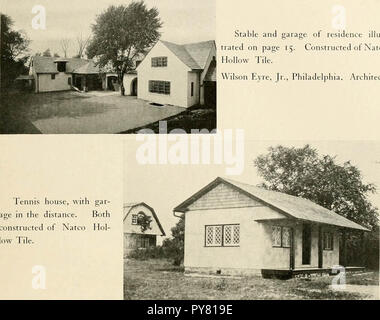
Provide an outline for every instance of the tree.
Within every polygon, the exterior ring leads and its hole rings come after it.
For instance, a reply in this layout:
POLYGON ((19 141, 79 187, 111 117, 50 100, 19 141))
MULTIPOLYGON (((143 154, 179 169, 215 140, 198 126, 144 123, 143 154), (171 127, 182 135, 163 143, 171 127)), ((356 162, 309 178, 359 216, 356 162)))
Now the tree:
POLYGON ((90 37, 84 37, 81 33, 77 38, 78 49, 78 53, 77 53, 76 57, 81 58, 82 58, 85 52, 85 50, 87 46, 89 41, 90 41, 90 37))
POLYGON ((67 58, 68 48, 69 50, 70 44, 70 40, 65 38, 60 40, 60 44, 62 51, 64 55, 64 58, 67 58))
POLYGON ((54 53, 54 55, 52 56, 56 57, 60 57, 58 53, 54 53))
POLYGON ((29 57, 27 56, 29 43, 31 43, 23 31, 17 31, 12 29, 13 25, 13 20, 7 15, 0 13, 1 23, 0 47, 1 49, 1 87, 4 88, 9 86, 17 76, 23 73, 27 70, 25 64, 29 57))
POLYGON ((143 233, 148 230, 152 229, 151 225, 152 219, 151 217, 142 212, 141 211, 138 215, 137 220, 137 226, 138 224, 141 228, 141 232, 143 232, 143 233))
POLYGON ((162 247, 164 251, 165 256, 172 259, 175 265, 179 265, 183 262, 184 256, 184 247, 185 221, 185 217, 186 216, 182 215, 176 225, 171 229, 171 233, 172 237, 163 241, 162 247))
POLYGON ((160 36, 159 30, 162 25, 157 8, 148 9, 143 1, 134 1, 128 5, 111 6, 104 12, 97 17, 94 25, 92 26, 93 36, 87 48, 87 54, 89 58, 96 58, 98 64, 102 67, 111 64, 115 72, 117 72, 122 95, 124 95, 123 77, 125 73, 135 67, 135 60, 140 56, 145 54, 158 40, 160 36))
POLYGON ((378 215, 377 208, 373 207, 368 198, 369 195, 376 192, 376 187, 372 184, 367 184, 362 181, 362 176, 360 170, 348 161, 340 165, 335 162, 335 158, 328 155, 323 156, 319 156, 317 150, 307 145, 302 148, 289 148, 281 146, 271 147, 268 154, 259 156, 254 162, 259 174, 265 181, 262 186, 268 189, 283 192, 292 195, 306 198, 316 203, 366 227, 371 228, 377 225, 378 221, 378 215))
MULTIPOLYGON (((372 230, 367 239, 378 238, 378 209, 371 204, 368 196, 376 192, 376 187, 370 183, 364 183, 362 175, 359 169, 348 161, 342 164, 336 164, 336 158, 328 155, 320 156, 315 148, 308 145, 301 148, 279 146, 269 148, 269 152, 256 158, 254 162, 259 174, 265 181, 261 186, 270 190, 278 191, 308 199, 353 221, 372 230)), ((352 256, 350 261, 358 260, 358 257, 354 257, 355 252, 360 252, 360 235, 350 232, 347 241, 348 251, 352 256)))
POLYGON ((42 56, 47 57, 51 57, 52 56, 49 48, 45 50, 42 54, 42 56))

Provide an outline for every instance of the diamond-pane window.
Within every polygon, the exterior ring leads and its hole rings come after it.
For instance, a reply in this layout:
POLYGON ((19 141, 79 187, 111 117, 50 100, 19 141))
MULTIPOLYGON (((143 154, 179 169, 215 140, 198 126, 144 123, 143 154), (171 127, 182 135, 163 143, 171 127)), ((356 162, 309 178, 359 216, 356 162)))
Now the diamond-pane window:
POLYGON ((212 226, 207 226, 206 229, 206 245, 212 245, 213 243, 213 235, 214 227, 212 226))
POLYGON ((240 225, 214 225, 212 226, 205 226, 205 245, 210 247, 233 246, 239 246, 240 242, 240 225))
POLYGON ((233 241, 232 241, 234 245, 239 245, 240 241, 240 227, 239 225, 235 225, 233 228, 233 241))
POLYGON ((227 245, 231 245, 232 243, 232 226, 228 225, 224 227, 224 244, 227 245))
POLYGON ((282 247, 290 247, 290 230, 292 230, 288 227, 283 227, 282 230, 282 247))
POLYGON ((281 247, 281 227, 279 226, 272 226, 272 245, 276 247, 281 247))
POLYGON ((222 245, 222 226, 216 226, 214 227, 215 229, 215 234, 214 241, 214 245, 220 245, 218 246, 222 245))

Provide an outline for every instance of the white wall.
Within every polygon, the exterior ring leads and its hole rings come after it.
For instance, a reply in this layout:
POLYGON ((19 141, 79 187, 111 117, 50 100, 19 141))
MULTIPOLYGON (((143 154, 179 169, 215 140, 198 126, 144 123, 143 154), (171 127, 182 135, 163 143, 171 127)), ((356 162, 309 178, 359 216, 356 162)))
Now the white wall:
MULTIPOLYGON (((184 262, 185 268, 208 268, 214 270, 225 268, 256 269, 269 268, 290 268, 290 248, 272 247, 272 226, 285 226, 292 227, 294 231, 295 249, 295 268, 310 267, 318 267, 318 224, 312 224, 311 263, 307 265, 302 265, 302 223, 284 219, 258 221, 254 219, 262 219, 266 214, 270 219, 279 213, 267 207, 252 207, 248 208, 218 209, 188 211, 186 215, 185 234, 185 258, 184 262), (240 224, 240 247, 205 247, 205 226, 214 224, 240 224)), ((339 263, 339 242, 337 229, 326 225, 323 230, 334 231, 334 251, 323 250, 323 267, 330 267, 339 263)))
POLYGON ((235 208, 233 209, 203 210, 189 211, 186 213, 185 228, 185 253, 184 262, 185 268, 210 268, 214 269, 225 268, 260 269, 262 264, 262 240, 263 234, 262 227, 254 219, 254 212, 255 208, 235 208), (205 226, 213 224, 240 224, 240 247, 205 247, 205 226))
POLYGON ((125 95, 131 95, 132 93, 131 87, 132 81, 138 76, 135 74, 124 74, 123 79, 123 83, 125 90, 125 95))
MULTIPOLYGON (((134 214, 138 214, 139 212, 143 212, 148 216, 152 218, 152 222, 151 225, 152 229, 150 230, 146 230, 143 234, 160 235, 162 234, 155 219, 154 218, 152 212, 146 207, 142 205, 138 205, 138 206, 132 208, 128 215, 125 219, 123 223, 123 227, 124 233, 137 233, 142 234, 141 230, 141 227, 138 225, 132 225, 132 215, 134 214)), ((125 214, 129 211, 129 207, 126 212, 123 213, 125 214)))
POLYGON ((288 269, 290 266, 290 248, 277 247, 273 247, 272 234, 272 226, 282 226, 291 227, 295 228, 294 222, 289 221, 281 219, 283 220, 273 220, 261 223, 264 231, 263 234, 263 242, 262 244, 264 253, 263 256, 263 263, 262 268, 272 269, 273 268, 284 268, 288 269))
POLYGON ((195 105, 199 103, 200 90, 199 85, 199 80, 200 74, 196 72, 189 72, 188 75, 188 81, 187 88, 188 86, 187 95, 188 97, 187 106, 190 106, 188 107, 195 105), (194 84, 194 93, 192 97, 191 95, 191 85, 192 81, 194 84))
POLYGON ((337 228, 327 226, 323 228, 324 231, 328 231, 333 232, 334 237, 333 250, 323 250, 323 267, 332 267, 335 265, 339 265, 339 232, 337 228))
POLYGON ((158 42, 137 68, 138 76, 138 98, 162 104, 170 104, 179 106, 188 107, 187 93, 188 91, 188 72, 192 71, 170 51, 165 45, 160 42, 158 42), (171 81, 171 90, 169 95, 154 93, 149 93, 149 80, 167 81, 171 81), (168 67, 151 67, 151 57, 160 57, 164 56, 168 57, 168 67))
POLYGON ((68 78, 72 78, 72 75, 61 72, 62 73, 59 73, 55 74, 55 78, 53 81, 51 78, 51 74, 38 74, 37 76, 36 87, 36 91, 38 92, 42 92, 59 91, 70 90, 71 88, 69 84, 68 83, 68 78))

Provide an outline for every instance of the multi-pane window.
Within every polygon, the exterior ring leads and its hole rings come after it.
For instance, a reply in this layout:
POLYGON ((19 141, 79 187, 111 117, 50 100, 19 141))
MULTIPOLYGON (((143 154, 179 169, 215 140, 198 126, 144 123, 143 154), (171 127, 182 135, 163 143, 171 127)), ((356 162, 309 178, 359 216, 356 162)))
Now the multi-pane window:
POLYGON ((129 243, 129 248, 137 249, 140 248, 149 248, 156 245, 155 236, 151 235, 141 235, 135 234, 129 243))
POLYGON ((132 225, 137 225, 138 223, 138 215, 136 214, 132 214, 132 225))
POLYGON ((272 246, 275 247, 280 247, 289 248, 291 245, 291 229, 290 227, 272 226, 272 246))
POLYGON ((282 227, 282 247, 290 247, 291 245, 291 229, 288 227, 282 227))
POLYGON ((151 63, 152 67, 166 67, 167 65, 167 61, 168 61, 167 57, 154 57, 151 59, 151 63))
POLYGON ((333 250, 334 241, 333 234, 332 232, 324 232, 323 240, 324 246, 323 244, 324 250, 333 250))
POLYGON ((205 245, 211 247, 232 246, 239 246, 240 242, 240 225, 211 225, 205 227, 205 245))
POLYGON ((170 93, 170 82, 166 81, 158 81, 150 80, 149 83, 149 92, 169 95, 170 93))

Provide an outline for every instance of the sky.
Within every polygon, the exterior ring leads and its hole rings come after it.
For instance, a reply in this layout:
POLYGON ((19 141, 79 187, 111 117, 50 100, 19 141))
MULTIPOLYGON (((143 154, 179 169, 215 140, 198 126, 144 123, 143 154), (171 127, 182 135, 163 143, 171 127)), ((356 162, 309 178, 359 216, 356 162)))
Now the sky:
MULTIPOLYGON (((69 50, 69 56, 76 54, 76 38, 80 35, 87 36, 91 34, 91 26, 95 21, 96 16, 104 11, 111 5, 129 4, 132 0, 84 0, 80 1, 70 0, 1 0, 0 12, 10 15, 15 23, 15 29, 24 31, 32 41, 30 46, 32 53, 42 52, 49 48, 54 53, 62 54, 59 42, 61 38, 71 39, 71 46, 69 50), (36 15, 32 13, 32 8, 36 5, 43 5, 46 9, 46 30, 33 30, 32 25, 32 19, 36 15)), ((175 0, 144 0, 148 7, 157 7, 164 25, 161 30, 162 34, 162 39, 181 44, 215 39, 216 13, 215 0, 175 0)))
MULTIPOLYGON (((320 155, 327 155, 336 156, 336 161, 341 164, 349 160, 361 170, 364 182, 376 184, 380 192, 380 142, 372 142, 318 141, 247 141, 245 148, 245 167, 243 173, 238 176, 226 176, 225 165, 139 165, 136 160, 136 149, 143 143, 130 140, 125 145, 124 151, 125 155, 124 186, 124 196, 125 202, 138 202, 143 201, 154 208, 166 232, 170 237, 170 230, 179 220, 173 216, 173 208, 198 191, 219 176, 256 185, 263 181, 257 174, 253 161, 258 155, 266 153, 269 147, 279 145, 301 147, 308 144, 317 149, 320 155)), ((372 203, 380 209, 380 194, 378 193, 370 197, 372 203)))

